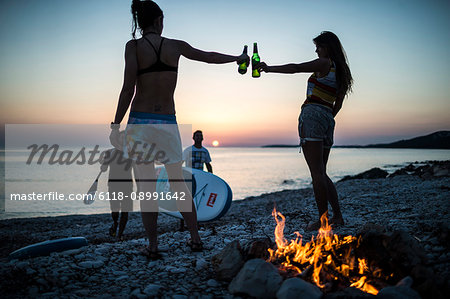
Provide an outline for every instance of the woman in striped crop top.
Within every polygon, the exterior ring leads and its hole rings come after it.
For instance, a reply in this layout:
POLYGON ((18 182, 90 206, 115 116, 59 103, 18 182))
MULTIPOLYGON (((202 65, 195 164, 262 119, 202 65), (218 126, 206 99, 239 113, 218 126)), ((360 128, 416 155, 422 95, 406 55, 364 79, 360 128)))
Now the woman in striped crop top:
POLYGON ((316 52, 319 58, 312 61, 296 64, 294 63, 276 66, 269 66, 263 62, 258 65, 259 70, 265 72, 290 74, 297 73, 312 73, 308 80, 306 99, 303 103, 298 126, 301 147, 311 174, 315 198, 319 213, 319 220, 311 222, 307 227, 308 230, 317 230, 321 227, 320 216, 328 216, 328 202, 331 206, 334 214, 329 223, 336 225, 343 225, 344 221, 341 213, 336 189, 326 172, 326 167, 331 147, 333 143, 333 135, 335 123, 334 118, 341 109, 345 97, 351 90, 353 81, 344 50, 337 36, 331 32, 325 31, 313 39, 316 46, 316 52))

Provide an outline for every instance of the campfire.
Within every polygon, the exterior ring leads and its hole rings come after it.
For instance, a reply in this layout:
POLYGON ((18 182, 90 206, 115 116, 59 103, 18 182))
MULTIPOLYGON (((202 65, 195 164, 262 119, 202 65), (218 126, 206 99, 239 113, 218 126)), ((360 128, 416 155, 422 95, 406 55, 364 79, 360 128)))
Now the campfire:
POLYGON ((303 244, 302 236, 296 231, 296 239, 289 242, 285 239, 284 235, 285 217, 279 212, 274 209, 272 213, 277 223, 275 230, 275 238, 277 250, 268 249, 270 254, 268 261, 277 266, 283 277, 299 277, 316 285, 325 293, 348 287, 354 287, 368 293, 376 295, 383 287, 389 285, 388 281, 393 278, 394 274, 390 273, 386 273, 373 262, 367 259, 362 252, 358 249, 361 239, 354 236, 346 236, 342 237, 333 233, 328 221, 326 212, 321 218, 321 227, 316 237, 313 236, 310 241, 303 244))

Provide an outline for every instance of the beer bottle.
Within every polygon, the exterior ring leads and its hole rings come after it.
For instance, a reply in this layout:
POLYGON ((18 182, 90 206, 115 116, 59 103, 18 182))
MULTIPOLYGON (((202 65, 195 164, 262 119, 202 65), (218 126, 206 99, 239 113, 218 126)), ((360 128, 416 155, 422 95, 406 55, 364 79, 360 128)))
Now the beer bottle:
MULTIPOLYGON (((239 73, 243 75, 244 74, 247 72, 248 62, 246 61, 242 62, 244 63, 239 64, 238 71, 239 73)), ((243 54, 247 54, 248 47, 246 44, 244 47, 243 54)))
POLYGON ((260 62, 260 57, 258 53, 257 44, 255 41, 253 49, 252 64, 252 77, 254 78, 258 78, 260 77, 260 73, 256 67, 256 64, 260 62))

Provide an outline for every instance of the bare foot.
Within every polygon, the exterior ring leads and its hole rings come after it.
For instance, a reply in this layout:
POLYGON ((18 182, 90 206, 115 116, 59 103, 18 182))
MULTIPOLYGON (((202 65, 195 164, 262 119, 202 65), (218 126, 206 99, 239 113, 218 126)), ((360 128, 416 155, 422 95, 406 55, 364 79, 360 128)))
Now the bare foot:
POLYGON ((147 257, 148 260, 155 260, 162 259, 163 257, 157 250, 153 250, 146 246, 139 249, 139 253, 144 256, 147 257))
POLYGON ((332 217, 329 222, 331 224, 329 225, 334 225, 335 227, 337 226, 341 226, 345 224, 345 223, 342 217, 332 217))

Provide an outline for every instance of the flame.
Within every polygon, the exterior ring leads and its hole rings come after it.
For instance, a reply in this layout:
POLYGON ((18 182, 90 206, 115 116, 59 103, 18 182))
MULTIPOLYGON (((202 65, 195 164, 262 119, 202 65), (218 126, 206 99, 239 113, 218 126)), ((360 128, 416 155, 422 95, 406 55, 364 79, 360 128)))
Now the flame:
POLYGON ((379 291, 374 287, 366 282, 367 277, 366 276, 362 276, 357 282, 351 284, 350 287, 355 287, 362 290, 362 291, 375 295, 377 295, 379 291))
POLYGON ((327 212, 320 217, 321 226, 316 237, 312 236, 311 241, 302 244, 302 235, 295 231, 296 239, 289 242, 284 238, 285 217, 274 208, 272 213, 276 222, 275 234, 276 250, 269 249, 270 256, 268 260, 270 262, 282 260, 280 268, 287 271, 293 271, 304 277, 312 270, 311 281, 319 287, 324 288, 326 282, 324 278, 329 276, 333 280, 338 280, 340 275, 346 280, 352 282, 350 286, 358 288, 365 292, 376 295, 378 293, 378 289, 368 283, 367 275, 371 274, 376 277, 381 276, 381 269, 376 269, 371 273, 366 260, 358 258, 358 266, 356 270, 355 258, 352 254, 350 243, 355 243, 358 247, 360 240, 353 236, 346 236, 342 238, 332 232, 332 226, 328 223, 327 212))

